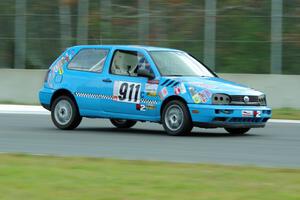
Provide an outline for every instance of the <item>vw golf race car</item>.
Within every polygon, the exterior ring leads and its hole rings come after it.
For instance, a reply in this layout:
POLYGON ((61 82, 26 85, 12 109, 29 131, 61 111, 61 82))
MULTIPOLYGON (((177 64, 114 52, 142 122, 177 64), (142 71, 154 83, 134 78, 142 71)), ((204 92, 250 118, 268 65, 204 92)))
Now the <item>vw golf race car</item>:
POLYGON ((135 125, 137 121, 147 121, 161 123, 168 134, 173 135, 180 135, 189 133, 194 126, 205 128, 212 128, 223 127, 231 134, 244 134, 252 128, 264 127, 267 121, 271 116, 271 109, 266 106, 266 96, 262 93, 248 87, 219 78, 216 74, 189 54, 180 50, 145 46, 94 45, 76 46, 67 49, 51 66, 46 75, 43 87, 39 94, 41 105, 51 111, 52 122, 60 129, 74 129, 80 124, 82 117, 93 118, 108 118, 116 128, 129 128, 135 125))

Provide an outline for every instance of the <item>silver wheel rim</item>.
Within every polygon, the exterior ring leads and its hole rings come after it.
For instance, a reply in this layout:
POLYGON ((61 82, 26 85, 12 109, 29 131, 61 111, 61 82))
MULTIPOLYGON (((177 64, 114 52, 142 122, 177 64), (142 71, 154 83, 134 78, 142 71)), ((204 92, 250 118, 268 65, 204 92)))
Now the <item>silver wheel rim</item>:
POLYGON ((183 112, 181 107, 177 105, 170 105, 172 106, 168 107, 166 112, 164 118, 165 123, 169 130, 170 129, 172 131, 176 131, 180 129, 183 123, 183 112))
POLYGON ((54 116, 56 121, 61 125, 65 125, 69 123, 71 119, 72 115, 72 107, 69 101, 65 100, 60 100, 56 105, 54 111, 54 116))

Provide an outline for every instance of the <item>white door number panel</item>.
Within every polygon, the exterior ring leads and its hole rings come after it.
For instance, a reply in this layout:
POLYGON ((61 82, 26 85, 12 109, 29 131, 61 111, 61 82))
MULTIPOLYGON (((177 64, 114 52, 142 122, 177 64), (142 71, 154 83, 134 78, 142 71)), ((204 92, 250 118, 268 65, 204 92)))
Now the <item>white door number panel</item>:
POLYGON ((132 103, 138 103, 140 102, 141 84, 142 83, 128 82, 120 81, 116 81, 114 82, 113 95, 113 99, 117 101, 132 103))

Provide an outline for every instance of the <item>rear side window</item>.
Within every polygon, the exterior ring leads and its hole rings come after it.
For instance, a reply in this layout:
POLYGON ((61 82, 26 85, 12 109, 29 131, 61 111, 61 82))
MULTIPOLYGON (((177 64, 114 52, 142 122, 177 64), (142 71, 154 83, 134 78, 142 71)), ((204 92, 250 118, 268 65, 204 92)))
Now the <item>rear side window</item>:
POLYGON ((83 49, 79 51, 71 61, 68 66, 69 69, 85 71, 98 72, 102 72, 103 68, 108 52, 108 50, 106 49, 83 49))

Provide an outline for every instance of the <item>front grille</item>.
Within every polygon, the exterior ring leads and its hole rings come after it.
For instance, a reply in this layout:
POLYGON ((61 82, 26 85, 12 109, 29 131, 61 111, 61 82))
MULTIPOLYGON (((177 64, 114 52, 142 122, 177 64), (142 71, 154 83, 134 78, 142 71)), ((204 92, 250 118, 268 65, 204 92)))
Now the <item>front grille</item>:
POLYGON ((231 95, 230 98, 231 98, 230 105, 241 105, 248 106, 246 105, 253 106, 261 106, 266 105, 266 101, 265 96, 255 96, 239 95, 231 95), (247 96, 249 99, 249 101, 245 101, 244 98, 247 96))
MULTIPOLYGON (((244 99, 245 95, 231 95, 231 101, 242 102, 244 102, 244 99)), ((258 102, 258 96, 248 96, 249 98, 249 102, 258 102)))

